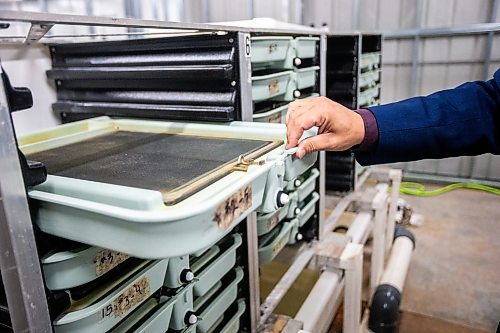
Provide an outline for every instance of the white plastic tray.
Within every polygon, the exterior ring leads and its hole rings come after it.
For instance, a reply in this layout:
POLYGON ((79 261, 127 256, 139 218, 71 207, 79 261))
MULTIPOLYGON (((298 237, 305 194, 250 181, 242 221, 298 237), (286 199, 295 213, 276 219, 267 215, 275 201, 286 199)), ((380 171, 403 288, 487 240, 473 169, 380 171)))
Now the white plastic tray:
POLYGON ((274 67, 275 68, 291 68, 292 66, 294 55, 294 51, 291 46, 292 37, 282 36, 257 36, 251 38, 251 60, 253 69, 274 67))
POLYGON ((96 247, 82 247, 74 250, 51 253, 41 259, 42 266, 47 287, 52 290, 57 290, 68 289, 88 283, 116 268, 120 264, 129 258, 128 255, 121 253, 96 247))
POLYGON ((316 45, 320 38, 316 37, 298 37, 294 39, 293 43, 296 50, 296 56, 302 59, 312 58, 316 56, 316 45))
POLYGON ((232 243, 229 247, 200 272, 196 274, 196 280, 194 284, 193 290, 194 296, 199 296, 203 295, 235 265, 236 261, 236 250, 242 243, 242 238, 240 234, 233 234, 228 241, 232 243))
POLYGON ((263 236, 259 241, 259 247, 258 251, 259 255, 259 264, 261 265, 269 262, 273 260, 276 256, 285 246, 289 241, 291 234, 293 230, 296 225, 296 220, 293 220, 289 222, 283 222, 277 227, 269 233, 263 236))
POLYGON ((111 333, 133 332, 134 333, 159 332, 166 332, 168 329, 172 314, 173 309, 176 299, 174 298, 169 299, 163 296, 160 302, 155 299, 150 299, 138 308, 118 326, 113 329, 111 333), (144 321, 141 325, 135 329, 131 330, 139 321, 144 321), (149 313, 153 311, 153 315, 149 313), (144 318, 149 315, 150 314, 148 318, 144 318))
MULTIPOLYGON (((246 307, 244 299, 240 299, 238 300, 237 301, 237 307, 238 307, 236 312, 231 318, 227 320, 225 324, 220 330, 221 331, 217 331, 215 330, 219 327, 214 327, 207 333, 238 333, 240 328, 240 319, 243 314, 245 311, 246 307)), ((223 318, 224 321, 227 318, 223 318)))
MULTIPOLYGON (((249 166, 247 171, 235 171, 176 204, 164 206, 161 192, 49 175, 46 182, 29 190, 29 195, 38 209, 35 223, 46 233, 123 253, 139 258, 169 258, 194 253, 212 246, 252 211, 271 212, 277 209, 275 196, 283 187, 285 181, 295 178, 313 165, 318 154, 310 154, 300 160, 292 156, 295 150, 285 151, 284 144, 256 159, 265 162, 260 165, 254 164, 249 166), (229 215, 221 214, 227 205, 236 199, 243 200, 243 205, 229 215)), ((278 124, 248 123, 234 122, 228 125, 221 125, 143 120, 115 119, 101 117, 59 126, 54 129, 42 131, 19 138, 21 148, 26 154, 75 142, 119 129, 129 131, 141 131, 151 133, 164 133, 213 137, 238 138, 250 140, 283 140, 286 135, 286 126, 278 124)), ((304 136, 314 135, 315 130, 307 132, 304 136)))
POLYGON ((368 53, 365 53, 361 55, 360 64, 360 68, 363 69, 369 69, 367 70, 374 69, 378 69, 380 64, 381 57, 381 53, 379 52, 372 52, 368 53))
POLYGON ((271 100, 289 101, 293 99, 293 94, 296 89, 296 82, 294 79, 294 73, 291 71, 280 72, 271 74, 252 77, 252 100, 255 102, 259 102, 267 100, 271 100))
POLYGON ((220 290, 216 298, 207 306, 204 309, 199 315, 201 319, 197 324, 197 332, 205 333, 208 332, 211 327, 213 327, 220 315, 226 311, 229 307, 237 298, 238 290, 237 286, 242 279, 244 274, 242 267, 238 267, 234 269, 235 273, 235 277, 228 285, 224 286, 222 290, 220 290))
POLYGON ((53 321, 55 332, 70 332, 74 333, 83 332, 94 332, 92 333, 106 332, 116 325, 145 301, 157 290, 163 285, 163 281, 168 264, 168 260, 160 260, 150 264, 136 274, 118 289, 112 292, 98 302, 80 310, 63 314, 53 321))
POLYGON ((319 71, 320 67, 318 66, 314 66, 312 67, 297 69, 295 73, 297 77, 297 89, 304 89, 309 88, 314 86, 316 81, 316 73, 319 71))
POLYGON ((255 114, 253 114, 253 121, 257 122, 270 123, 285 123, 287 110, 288 110, 288 104, 287 104, 269 111, 261 113, 255 114))

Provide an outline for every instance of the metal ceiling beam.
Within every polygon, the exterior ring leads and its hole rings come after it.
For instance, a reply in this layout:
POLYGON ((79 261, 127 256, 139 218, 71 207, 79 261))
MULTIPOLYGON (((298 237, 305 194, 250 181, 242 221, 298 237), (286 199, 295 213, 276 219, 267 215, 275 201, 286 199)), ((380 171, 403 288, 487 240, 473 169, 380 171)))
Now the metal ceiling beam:
POLYGON ((463 35, 467 35, 492 33, 496 33, 500 32, 500 23, 483 23, 479 24, 474 24, 459 26, 431 28, 411 29, 391 31, 387 31, 383 33, 384 39, 413 39, 415 36, 423 38, 445 37, 463 35))
POLYGON ((216 25, 201 23, 168 22, 149 20, 125 18, 116 18, 78 15, 58 14, 18 11, 6 11, 0 11, 0 22, 35 22, 39 24, 96 26, 113 27, 141 28, 164 29, 180 30, 185 31, 239 31, 255 33, 264 33, 303 34, 312 34, 319 35, 325 33, 321 30, 304 27, 304 29, 282 29, 252 28, 232 26, 216 25))

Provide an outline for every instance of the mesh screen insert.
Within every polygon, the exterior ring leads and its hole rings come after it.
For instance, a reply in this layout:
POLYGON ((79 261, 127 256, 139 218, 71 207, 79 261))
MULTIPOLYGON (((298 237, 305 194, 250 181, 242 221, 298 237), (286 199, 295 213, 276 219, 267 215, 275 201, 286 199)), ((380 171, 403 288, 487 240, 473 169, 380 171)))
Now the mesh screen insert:
POLYGON ((49 174, 92 181, 128 186, 159 191, 163 194, 165 204, 173 204, 224 176, 224 172, 215 178, 218 170, 227 165, 236 162, 239 155, 246 155, 269 146, 269 150, 277 145, 269 141, 200 137, 195 136, 118 131, 75 143, 29 155, 29 159, 42 162, 46 165, 49 174))

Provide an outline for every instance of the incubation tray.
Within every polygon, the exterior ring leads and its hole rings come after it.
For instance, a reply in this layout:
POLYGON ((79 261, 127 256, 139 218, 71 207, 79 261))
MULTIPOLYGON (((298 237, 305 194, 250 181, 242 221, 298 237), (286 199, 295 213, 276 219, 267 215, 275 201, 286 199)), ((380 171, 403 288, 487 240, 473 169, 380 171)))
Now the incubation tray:
MULTIPOLYGON (((288 181, 303 173, 315 163, 318 154, 311 154, 300 160, 295 158, 292 151, 285 151, 286 126, 275 124, 233 122, 225 125, 100 117, 63 125, 18 138, 20 147, 30 159, 41 161, 46 165, 49 173, 46 182, 27 191, 36 209, 34 222, 46 233, 86 244, 124 253, 133 257, 153 259, 178 257, 207 249, 223 237, 252 211, 269 212, 276 210, 276 197, 288 181)), ((315 135, 315 130, 306 132, 305 136, 315 135)))
POLYGON ((49 174, 53 175, 152 190, 162 193, 164 204, 174 204, 226 175, 232 171, 240 156, 250 159, 256 158, 281 145, 282 141, 269 141, 222 138, 212 138, 161 133, 149 133, 117 130, 74 143, 27 155, 29 159, 44 163, 49 174))

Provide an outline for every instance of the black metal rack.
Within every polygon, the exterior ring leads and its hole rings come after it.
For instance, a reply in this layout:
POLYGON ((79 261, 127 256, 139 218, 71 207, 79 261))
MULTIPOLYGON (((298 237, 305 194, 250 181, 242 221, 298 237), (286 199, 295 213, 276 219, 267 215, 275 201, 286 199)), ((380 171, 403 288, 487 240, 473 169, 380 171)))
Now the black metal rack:
POLYGON ((53 105, 54 112, 59 113, 64 123, 102 115, 162 119, 210 121, 230 121, 239 119, 238 92, 235 86, 238 79, 237 33, 227 33, 222 35, 215 33, 181 36, 114 41, 54 45, 50 46, 53 68, 47 72, 48 78, 56 81, 58 101, 53 105))
MULTIPOLYGON (((373 81, 367 86, 363 85, 362 76, 373 70, 380 72, 381 63, 380 58, 377 64, 368 68, 363 67, 363 57, 367 54, 381 53, 382 39, 380 34, 368 34, 356 33, 348 35, 334 35, 328 36, 327 41, 326 96, 332 99, 348 108, 353 110, 378 104, 380 99, 380 73, 377 81, 373 81), (365 94, 374 95, 367 104, 365 94), (372 89, 379 89, 375 94, 372 89)), ((350 150, 342 152, 326 152, 326 181, 325 186, 328 191, 341 192, 353 191, 358 173, 354 155, 350 150)))

